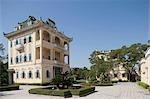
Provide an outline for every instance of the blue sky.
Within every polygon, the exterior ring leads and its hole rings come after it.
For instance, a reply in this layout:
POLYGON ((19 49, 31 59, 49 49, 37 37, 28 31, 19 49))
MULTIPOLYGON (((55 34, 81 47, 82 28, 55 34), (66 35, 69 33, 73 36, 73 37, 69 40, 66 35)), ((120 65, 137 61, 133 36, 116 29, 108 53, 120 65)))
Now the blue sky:
POLYGON ((8 32, 12 31, 14 26, 16 26, 18 22, 24 21, 27 17, 31 15, 38 18, 42 17, 44 19, 50 18, 55 21, 57 26, 59 30, 64 32, 67 36, 73 37, 73 41, 71 44, 71 67, 81 67, 85 66, 89 67, 90 64, 88 59, 93 50, 97 49, 100 50, 106 50, 115 49, 120 47, 124 45, 129 45, 135 43, 146 43, 150 36, 148 32, 149 28, 148 29, 149 5, 149 0, 81 0, 26 0, 0 0, 0 43, 4 43, 7 49, 7 39, 3 37, 3 32, 8 32))

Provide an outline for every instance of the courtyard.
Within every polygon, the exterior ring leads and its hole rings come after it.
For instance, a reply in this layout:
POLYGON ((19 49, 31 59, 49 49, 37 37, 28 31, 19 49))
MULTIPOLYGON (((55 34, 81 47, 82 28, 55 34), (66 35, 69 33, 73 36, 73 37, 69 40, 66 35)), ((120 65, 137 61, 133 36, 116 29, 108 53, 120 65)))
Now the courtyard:
MULTIPOLYGON (((150 99, 150 93, 146 90, 142 88, 135 83, 127 82, 120 82, 114 85, 115 86, 100 87, 96 87, 96 92, 87 96, 83 97, 80 97, 74 96, 71 98, 68 99, 150 99)), ((38 87, 40 86, 23 85, 21 85, 20 88, 20 90, 14 91, 8 91, 0 92, 0 99, 64 99, 63 97, 51 96, 41 95, 29 94, 28 91, 29 89, 38 87)))

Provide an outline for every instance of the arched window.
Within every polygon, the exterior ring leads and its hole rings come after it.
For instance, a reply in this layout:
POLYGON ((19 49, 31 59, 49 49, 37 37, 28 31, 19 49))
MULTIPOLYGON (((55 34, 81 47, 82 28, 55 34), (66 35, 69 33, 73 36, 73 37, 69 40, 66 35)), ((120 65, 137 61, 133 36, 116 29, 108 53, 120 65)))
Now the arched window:
POLYGON ((49 70, 46 70, 46 77, 49 78, 50 77, 50 73, 49 70))
POLYGON ((24 56, 24 62, 28 61, 27 60, 27 58, 25 54, 24 56))
POLYGON ((19 73, 17 71, 16 73, 16 77, 18 80, 19 76, 19 73))
POLYGON ((32 38, 33 37, 29 36, 29 42, 32 42, 32 38))
POLYGON ((22 74, 22 78, 25 78, 25 72, 23 70, 22 74))
POLYGON ((32 78, 32 73, 33 72, 29 71, 29 78, 32 78))
POLYGON ((40 78, 40 73, 38 69, 36 72, 36 78, 40 78))

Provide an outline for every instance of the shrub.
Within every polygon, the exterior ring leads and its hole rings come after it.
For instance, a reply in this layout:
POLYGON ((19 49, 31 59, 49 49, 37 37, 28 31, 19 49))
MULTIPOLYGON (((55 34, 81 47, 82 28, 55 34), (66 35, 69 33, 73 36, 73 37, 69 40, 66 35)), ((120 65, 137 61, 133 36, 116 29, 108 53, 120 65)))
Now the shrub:
POLYGON ((70 91, 68 90, 56 90, 58 89, 54 90, 46 88, 33 88, 35 89, 30 89, 29 92, 31 94, 38 94, 45 95, 58 96, 62 96, 66 98, 68 97, 72 97, 72 95, 70 91))
POLYGON ((113 86, 113 83, 99 83, 97 84, 95 85, 97 86, 113 86))
POLYGON ((15 90, 19 90, 19 85, 9 85, 7 86, 0 86, 0 91, 6 91, 15 90))
POLYGON ((118 83, 118 81, 116 80, 114 80, 110 82, 114 83, 118 83))
POLYGON ((147 84, 143 82, 138 82, 138 85, 142 86, 143 88, 148 89, 150 86, 147 84))
POLYGON ((78 89, 74 89, 70 90, 73 95, 77 95, 81 97, 82 96, 84 96, 94 92, 95 91, 95 87, 83 87, 85 88, 78 89))
POLYGON ((62 96, 66 98, 68 97, 72 97, 72 95, 70 91, 68 90, 54 90, 52 93, 53 96, 62 96))

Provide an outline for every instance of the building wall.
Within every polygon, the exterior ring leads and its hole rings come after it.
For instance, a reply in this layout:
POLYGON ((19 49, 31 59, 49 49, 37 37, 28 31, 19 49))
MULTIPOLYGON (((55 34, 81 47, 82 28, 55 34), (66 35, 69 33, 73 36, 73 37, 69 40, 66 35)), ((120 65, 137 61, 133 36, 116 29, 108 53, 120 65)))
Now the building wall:
POLYGON ((146 54, 145 55, 145 59, 144 57, 141 61, 140 67, 141 65, 141 81, 145 83, 150 85, 150 56, 149 58, 150 54, 147 53, 150 53, 150 49, 149 48, 146 54))
POLYGON ((67 65, 64 61, 64 55, 70 56, 69 49, 69 41, 68 41, 64 38, 61 37, 56 33, 53 32, 48 29, 41 27, 42 28, 37 28, 27 31, 24 32, 11 37, 8 42, 8 57, 9 69, 14 69, 15 71, 14 75, 13 73, 14 82, 17 83, 49 83, 55 75, 54 74, 53 67, 62 67, 63 71, 63 72, 68 71, 69 71, 69 66, 70 62, 69 58, 68 61, 67 65), (20 44, 16 45, 16 39, 18 39, 18 43, 20 42, 20 38, 24 48, 22 49, 25 49, 21 52, 20 53, 17 49, 16 51, 16 47, 20 46, 20 44), (56 45, 55 43, 55 39, 56 35, 59 39, 60 38, 60 45, 56 45), (55 60, 56 57, 55 54, 56 51, 60 53, 60 60, 55 60), (65 41, 68 45, 68 50, 66 50, 62 47, 64 47, 64 43, 65 41), (38 78, 36 78, 36 71, 39 70, 40 77, 38 78), (30 42, 29 44, 28 39, 30 35, 32 38, 32 42, 30 42), (24 37, 28 38, 27 39, 26 42, 28 43, 24 44, 23 43, 24 37), (24 62, 24 57, 25 53, 27 57, 27 62, 24 62), (24 78, 22 78, 22 73, 24 70, 26 77, 24 78), (32 71, 32 78, 29 78, 29 71, 32 71), (39 32, 40 38, 41 39, 37 40, 37 33, 39 32), (47 77, 46 71, 48 70, 49 72, 49 77, 47 77), (29 61, 29 54, 31 54, 31 61, 29 61), (16 56, 18 56, 18 63, 16 63, 16 56), (22 56, 22 60, 20 63, 20 54, 22 56), (48 37, 46 33, 50 34, 49 35, 49 39, 48 37), (17 71, 19 76, 17 79, 17 71), (11 57, 13 62, 12 64, 11 62, 11 57), (11 45, 11 41, 12 43, 12 48, 11 45), (37 31, 38 29, 39 31, 37 31), (48 55, 49 54, 51 55, 48 55))
POLYGON ((119 81, 117 80, 127 81, 128 79, 127 78, 127 74, 125 68, 124 68, 122 63, 119 64, 113 68, 114 69, 110 71, 110 73, 112 76, 112 80, 116 80, 119 81), (124 75, 126 76, 123 76, 124 75))

